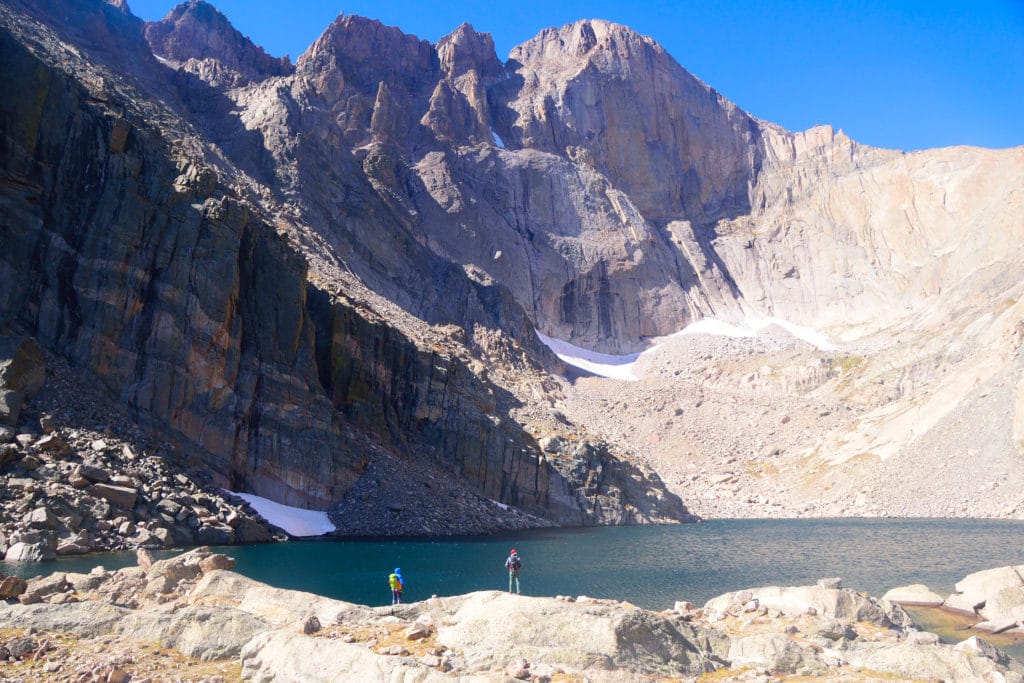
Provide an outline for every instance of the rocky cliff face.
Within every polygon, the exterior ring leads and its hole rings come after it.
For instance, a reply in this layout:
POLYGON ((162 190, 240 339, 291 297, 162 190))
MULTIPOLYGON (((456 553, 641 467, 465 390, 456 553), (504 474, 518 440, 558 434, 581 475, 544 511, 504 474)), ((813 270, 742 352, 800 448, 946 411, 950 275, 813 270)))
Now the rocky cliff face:
MULTIPOLYGON (((430 510, 429 519, 402 521, 408 531, 435 530, 448 515, 431 495, 413 495, 384 476, 388 467, 410 472, 412 480, 452 480, 474 516, 488 517, 492 498, 550 523, 614 523, 686 517, 685 509, 656 477, 616 456, 646 450, 684 496, 716 477, 767 482, 750 505, 809 484, 774 476, 808 456, 828 468, 861 456, 887 458, 937 425, 967 440, 953 410, 984 382, 1007 383, 1019 369, 1017 346, 1002 344, 1019 320, 1024 153, 954 148, 909 154, 865 147, 826 126, 795 134, 747 114, 684 70, 657 43, 624 27, 594 19, 546 31, 498 61, 491 38, 464 24, 434 45, 361 16, 339 16, 296 62, 268 57, 206 3, 190 1, 151 25, 91 0, 47 4, 10 0, 3 5, 4 72, 25 96, 2 102, 4 241, 0 311, 45 344, 95 372, 113 394, 201 450, 222 481, 284 502, 316 506, 387 529, 408 509, 430 510), (563 370, 533 330, 601 352, 631 352, 706 316, 739 323, 749 316, 773 316, 824 331, 847 345, 839 351, 776 348, 720 364, 717 350, 680 369, 670 358, 656 371, 664 386, 642 388, 656 410, 615 386, 621 410, 605 411, 555 374, 563 370), (753 426, 780 437, 779 448, 743 433, 753 426), (804 404, 780 402, 779 387, 797 387, 804 404), (632 431, 641 420, 658 426, 640 442, 632 431), (820 405, 857 405, 846 420, 820 405), (789 453, 792 463, 766 462, 761 451, 789 453), (939 411, 922 397, 944 397, 939 411), (657 413, 678 402, 667 420, 657 413)), ((1017 458, 1015 420, 1006 419, 985 452, 1017 458)))
MULTIPOLYGON (((500 285, 440 260, 414 241, 408 218, 380 192, 379 178, 361 172, 383 158, 343 153, 334 161, 335 191, 303 195, 308 166, 325 160, 310 156, 309 132, 277 113, 327 120, 326 89, 303 76, 284 81, 287 64, 265 60, 206 4, 194 3, 149 27, 122 13, 85 0, 57 8, 12 2, 4 6, 3 70, 24 96, 3 103, 5 251, 0 261, 5 319, 91 371, 112 394, 141 414, 153 416, 201 457, 222 485, 299 506, 359 505, 345 496, 373 487, 380 459, 397 456, 404 470, 442 478, 454 476, 456 500, 496 501, 522 509, 515 526, 636 522, 687 518, 685 507, 656 480, 616 459, 604 446, 575 433, 556 459, 543 455, 536 438, 564 426, 540 411, 530 433, 512 414, 523 402, 515 393, 530 385, 542 396, 553 389, 532 357, 544 357, 527 320, 500 285), (267 127, 282 126, 277 135, 233 119, 222 86, 262 80, 236 97, 255 99, 248 116, 260 117, 255 100, 266 93, 267 127), (330 218, 315 229, 301 222, 306 215, 330 218), (485 361, 499 357, 505 370, 488 374, 485 361), (185 65, 178 72, 162 65, 156 57, 185 65), (294 212, 277 198, 296 196, 294 212), (143 55, 121 70, 126 55, 143 55), (225 81, 221 67, 241 74, 225 81), (522 387, 502 386, 514 374, 522 387)), ((425 93, 406 73, 437 62, 432 47, 399 37, 408 47, 409 63, 398 61, 392 86, 402 115, 405 98, 425 93)), ((341 519, 338 527, 368 533, 423 531, 415 513, 399 525, 388 516, 388 500, 377 497, 359 522, 341 519)), ((510 525, 496 506, 468 524, 451 515, 433 533, 478 532, 510 525)), ((356 54, 375 45, 362 20, 338 23, 323 39, 347 29, 364 48, 333 36, 356 54)), ((404 502, 413 509, 446 511, 425 491, 404 502)), ((462 58, 453 46, 443 67, 457 78, 462 58)), ((324 135, 348 135, 343 118, 325 126, 324 135)), ((355 69, 346 78, 353 88, 369 77, 355 69)), ((333 73, 359 62, 342 60, 333 73)))

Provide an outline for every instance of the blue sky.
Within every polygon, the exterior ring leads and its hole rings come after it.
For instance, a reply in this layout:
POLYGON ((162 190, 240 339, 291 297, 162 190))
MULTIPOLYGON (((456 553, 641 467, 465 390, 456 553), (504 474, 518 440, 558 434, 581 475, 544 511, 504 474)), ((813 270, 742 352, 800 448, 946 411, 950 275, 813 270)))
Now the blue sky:
MULTIPOLYGON (((315 0, 211 0, 241 32, 275 56, 289 54, 294 61, 340 12, 374 18, 434 43, 464 21, 494 37, 499 58, 506 59, 512 47, 535 36, 540 30, 586 18, 601 18, 621 23, 657 40, 682 66, 751 114, 795 131, 830 123, 864 144, 907 150, 962 144, 999 148, 1024 145, 1024 0, 932 0, 928 1, 748 0, 693 1, 671 0, 548 0, 451 0, 441 3, 406 0, 346 0, 337 4, 315 0)), ((173 0, 128 0, 134 14, 151 21, 161 18, 177 3, 173 0)))

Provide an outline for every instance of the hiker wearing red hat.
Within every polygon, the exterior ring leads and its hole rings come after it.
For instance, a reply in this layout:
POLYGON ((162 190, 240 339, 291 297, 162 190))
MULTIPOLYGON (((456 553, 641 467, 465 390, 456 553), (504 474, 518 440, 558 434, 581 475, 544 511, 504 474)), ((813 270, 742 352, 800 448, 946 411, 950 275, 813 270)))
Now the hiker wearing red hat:
POLYGON ((510 550, 510 554, 505 563, 505 565, 509 572, 509 592, 512 593, 514 583, 516 595, 520 593, 519 577, 521 566, 521 559, 514 548, 510 550))

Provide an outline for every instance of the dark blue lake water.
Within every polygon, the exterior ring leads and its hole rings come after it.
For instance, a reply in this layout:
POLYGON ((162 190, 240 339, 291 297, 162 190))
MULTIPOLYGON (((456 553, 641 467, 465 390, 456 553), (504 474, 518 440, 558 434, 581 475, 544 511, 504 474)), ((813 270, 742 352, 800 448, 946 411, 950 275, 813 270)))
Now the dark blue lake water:
MULTIPOLYGON (((217 549, 238 559, 237 572, 276 586, 312 592, 351 602, 378 605, 390 603, 387 574, 399 566, 407 582, 406 601, 486 589, 508 589, 504 561, 511 546, 523 557, 522 588, 524 595, 586 595, 627 600, 639 606, 657 610, 670 608, 677 599, 701 603, 725 592, 765 585, 808 585, 823 577, 842 577, 845 586, 880 596, 893 587, 919 582, 944 595, 966 574, 993 567, 1024 563, 1024 521, 840 519, 833 520, 715 520, 689 525, 542 530, 507 535, 453 539, 308 541, 217 549)), ((111 569, 136 563, 134 553, 118 553, 21 566, 0 563, 0 572, 25 576, 58 571, 86 571, 99 564, 111 569)))

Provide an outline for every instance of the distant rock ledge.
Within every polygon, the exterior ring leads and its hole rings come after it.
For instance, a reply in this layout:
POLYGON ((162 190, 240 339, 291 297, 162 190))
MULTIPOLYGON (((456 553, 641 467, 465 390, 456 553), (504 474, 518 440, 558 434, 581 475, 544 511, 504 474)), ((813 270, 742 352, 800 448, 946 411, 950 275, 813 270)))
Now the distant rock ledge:
POLYGON ((576 597, 527 597, 491 590, 388 607, 368 607, 269 586, 230 571, 235 560, 203 547, 157 562, 147 550, 138 550, 138 565, 111 572, 98 568, 88 574, 58 573, 25 581, 8 577, 0 581, 7 603, 0 605, 0 656, 16 666, 23 681, 86 675, 105 681, 161 680, 162 673, 179 680, 419 681, 610 681, 695 680, 704 673, 716 672, 716 680, 762 680, 795 677, 805 680, 919 679, 1024 681, 1024 666, 976 636, 956 645, 943 644, 937 635, 917 630, 899 605, 842 587, 838 579, 821 580, 816 586, 755 588, 718 596, 701 608, 682 600, 666 611, 649 611, 621 601, 576 597))

